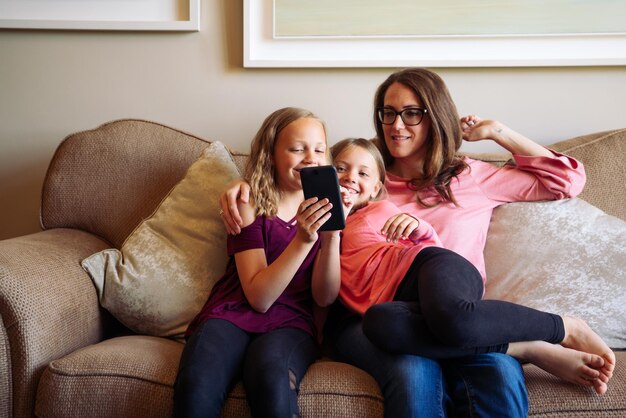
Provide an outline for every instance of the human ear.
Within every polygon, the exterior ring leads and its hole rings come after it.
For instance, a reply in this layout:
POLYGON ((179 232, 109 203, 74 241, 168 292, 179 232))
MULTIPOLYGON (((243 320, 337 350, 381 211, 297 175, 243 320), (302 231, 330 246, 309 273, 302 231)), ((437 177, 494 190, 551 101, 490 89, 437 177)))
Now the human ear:
POLYGON ((379 195, 381 191, 382 187, 382 184, 379 180, 375 186, 370 197, 370 199, 376 199, 379 195))

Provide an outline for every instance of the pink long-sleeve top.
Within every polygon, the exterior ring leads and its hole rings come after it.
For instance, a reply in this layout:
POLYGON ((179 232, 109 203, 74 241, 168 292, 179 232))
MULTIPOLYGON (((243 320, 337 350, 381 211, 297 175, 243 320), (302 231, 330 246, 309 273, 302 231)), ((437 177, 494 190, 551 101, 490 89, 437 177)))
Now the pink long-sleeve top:
POLYGON ((441 246, 441 242, 433 228, 429 223, 421 219, 418 227, 407 240, 400 240, 396 243, 389 243, 380 232, 384 224, 390 216, 399 213, 399 209, 392 202, 384 200, 370 203, 349 216, 342 234, 341 253, 341 285, 338 298, 350 309, 363 315, 371 305, 392 300, 396 291, 418 252, 428 246, 441 246))
MULTIPOLYGON (((426 220, 433 226, 445 247, 463 256, 475 265, 485 281, 486 277, 484 258, 483 254, 490 220, 494 208, 504 203, 524 201, 555 200, 577 196, 583 189, 586 179, 583 164, 572 158, 552 151, 554 157, 514 155, 515 166, 496 167, 492 164, 472 159, 465 158, 471 170, 464 170, 452 184, 452 192, 459 205, 447 203, 428 208, 417 205, 415 189, 410 185, 409 180, 387 173, 386 187, 388 192, 388 197, 401 211, 426 220)), ((432 188, 422 191, 420 196, 427 201, 438 197, 432 188)))

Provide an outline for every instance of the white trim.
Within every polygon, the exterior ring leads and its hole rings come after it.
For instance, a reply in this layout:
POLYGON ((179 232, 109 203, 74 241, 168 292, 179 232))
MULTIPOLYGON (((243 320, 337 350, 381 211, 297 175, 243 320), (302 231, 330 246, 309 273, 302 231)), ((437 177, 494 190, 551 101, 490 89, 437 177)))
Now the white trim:
MULTIPOLYGON (((142 15, 132 16, 137 20, 98 20, 84 19, 79 16, 74 16, 71 9, 73 3, 71 0, 57 1, 57 7, 66 8, 68 19, 42 19, 5 18, 6 14, 2 10, 2 3, 9 0, 0 0, 0 29, 41 29, 46 30, 50 29, 71 30, 103 30, 126 31, 200 31, 200 0, 188 0, 188 20, 175 20, 175 16, 170 20, 142 20, 142 15)), ((26 2, 20 7, 28 7, 26 2)), ((86 2, 90 0, 80 0, 86 2)))
POLYGON ((343 37, 277 38, 273 36, 273 0, 244 0, 244 67, 406 67, 410 66, 431 67, 520 67, 543 66, 595 66, 626 65, 626 34, 519 35, 512 36, 384 37, 343 37))

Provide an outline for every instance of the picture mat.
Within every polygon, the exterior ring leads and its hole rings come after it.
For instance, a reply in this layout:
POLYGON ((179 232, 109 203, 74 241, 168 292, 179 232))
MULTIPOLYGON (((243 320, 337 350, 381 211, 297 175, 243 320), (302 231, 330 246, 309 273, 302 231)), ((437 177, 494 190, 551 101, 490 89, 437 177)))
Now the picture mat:
POLYGON ((274 0, 244 0, 244 43, 243 59, 245 68, 355 68, 359 67, 382 68, 393 68, 413 66, 430 67, 541 67, 568 66, 626 66, 626 33, 612 34, 528 35, 439 36, 333 37, 274 37, 274 0))

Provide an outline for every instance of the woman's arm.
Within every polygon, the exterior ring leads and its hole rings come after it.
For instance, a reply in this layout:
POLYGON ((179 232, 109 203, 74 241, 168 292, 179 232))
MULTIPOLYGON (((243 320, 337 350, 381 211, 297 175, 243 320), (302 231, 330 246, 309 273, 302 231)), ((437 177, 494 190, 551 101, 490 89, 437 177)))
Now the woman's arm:
POLYGON ((475 115, 472 115, 461 118, 461 124, 463 131, 463 139, 469 142, 484 140, 493 140, 508 151, 516 155, 553 157, 553 155, 549 150, 503 124, 494 120, 482 120, 475 115))
POLYGON ((228 234, 233 235, 239 234, 244 223, 238 208, 238 202, 245 203, 249 202, 250 185, 243 179, 239 179, 231 182, 226 190, 221 194, 219 199, 220 207, 220 213, 225 227, 228 234))

